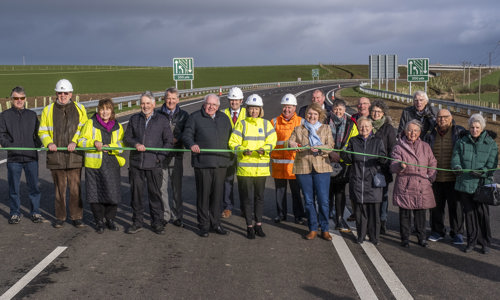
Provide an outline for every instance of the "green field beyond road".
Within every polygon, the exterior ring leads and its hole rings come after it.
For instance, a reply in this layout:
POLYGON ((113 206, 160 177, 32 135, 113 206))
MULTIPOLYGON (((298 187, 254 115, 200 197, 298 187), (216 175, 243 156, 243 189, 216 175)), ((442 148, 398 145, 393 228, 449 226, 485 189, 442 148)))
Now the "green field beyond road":
MULTIPOLYGON (((15 86, 20 85, 24 86, 29 97, 50 96, 54 95, 54 86, 59 79, 65 78, 71 81, 77 94, 115 93, 122 92, 138 92, 146 90, 159 91, 171 86, 175 86, 173 79, 171 67, 137 67, 115 66, 40 66, 0 66, 0 89, 2 97, 8 97, 11 89, 15 86)), ((194 88, 237 84, 288 81, 296 81, 299 77, 303 80, 311 80, 311 69, 320 69, 320 79, 348 79, 353 77, 353 72, 345 70, 352 69, 368 72, 367 67, 359 68, 360 66, 336 68, 330 65, 325 66, 313 65, 286 65, 282 66, 220 67, 195 67, 195 73, 194 88)), ((178 81, 179 89, 190 89, 190 81, 178 81)), ((362 78, 363 75, 354 74, 357 78, 362 78)))

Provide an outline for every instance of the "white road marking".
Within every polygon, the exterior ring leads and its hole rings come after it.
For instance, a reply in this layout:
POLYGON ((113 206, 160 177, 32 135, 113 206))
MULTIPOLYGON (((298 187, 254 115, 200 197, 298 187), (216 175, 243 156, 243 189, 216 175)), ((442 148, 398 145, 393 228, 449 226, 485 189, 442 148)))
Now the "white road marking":
POLYGON ((0 164, 3 164, 7 162, 7 159, 2 159, 4 160, 0 160, 0 164))
POLYGON ((53 251, 37 265, 24 276, 15 284, 1 296, 0 295, 0 300, 4 300, 11 299, 20 291, 32 280, 50 264, 54 260, 64 251, 68 248, 60 246, 53 251))

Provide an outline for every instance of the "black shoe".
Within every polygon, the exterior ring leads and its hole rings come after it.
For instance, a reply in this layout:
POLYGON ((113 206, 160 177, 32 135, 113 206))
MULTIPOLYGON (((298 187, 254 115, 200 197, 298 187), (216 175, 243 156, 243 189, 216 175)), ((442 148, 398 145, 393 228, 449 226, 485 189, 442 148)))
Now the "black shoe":
POLYGON ((463 252, 468 253, 473 251, 474 247, 473 245, 467 245, 467 246, 463 248, 463 252))
POLYGON ((166 226, 168 224, 168 220, 164 219, 161 221, 161 222, 163 226, 166 226))
POLYGON ((262 228, 263 227, 259 225, 255 225, 254 230, 256 235, 260 237, 264 237, 267 235, 263 232, 262 228))
POLYGON ((107 228, 112 231, 119 231, 119 229, 116 225, 114 221, 114 220, 110 219, 112 220, 107 220, 106 223, 107 228))
POLYGON ((409 248, 409 246, 410 246, 408 241, 402 241, 401 244, 401 246, 405 248, 409 248))
POLYGON ((85 226, 82 221, 81 219, 75 219, 77 220, 73 220, 73 223, 72 221, 74 227, 79 228, 83 228, 85 226))
POLYGON ((305 223, 305 222, 304 218, 300 217, 299 218, 295 218, 295 223, 300 225, 304 225, 305 223))
POLYGON ((490 251, 490 249, 488 248, 489 247, 483 246, 481 250, 482 253, 484 254, 488 254, 490 251))
POLYGON ((380 230, 380 234, 386 234, 386 221, 381 221, 380 230))
POLYGON ((53 227, 56 228, 62 228, 64 224, 65 221, 61 220, 58 220, 58 219, 53 223, 53 227))
POLYGON ((102 221, 97 221, 96 224, 96 231, 99 235, 100 234, 104 233, 104 222, 102 221))
POLYGON ((178 227, 182 227, 180 228, 184 227, 184 224, 182 220, 180 219, 178 219, 174 221, 173 224, 174 225, 178 227))
POLYGON ((359 238, 357 239, 356 240, 356 244, 363 244, 364 240, 359 238))
POLYGON ((253 227, 247 227, 247 238, 250 239, 255 239, 255 232, 253 227))
POLYGON ((134 234, 137 233, 143 229, 142 226, 135 224, 134 224, 128 228, 126 232, 126 233, 130 234, 134 234))
POLYGON ((206 230, 201 229, 199 233, 199 236, 202 237, 207 237, 209 236, 209 232, 206 230))
POLYGON ((420 241, 418 244, 421 246, 425 248, 429 248, 429 244, 425 241, 420 241))
POLYGON ((279 216, 275 217, 273 221, 276 223, 279 223, 283 221, 286 221, 286 216, 279 216))
POLYGON ((381 244, 377 241, 372 241, 372 243, 374 246, 378 246, 381 244))
POLYGON ((229 233, 230 232, 225 229, 220 225, 215 228, 213 228, 213 230, 216 234, 223 235, 228 235, 229 233))
POLYGON ((156 234, 163 235, 165 234, 165 227, 163 225, 159 224, 157 225, 152 225, 152 229, 156 234))

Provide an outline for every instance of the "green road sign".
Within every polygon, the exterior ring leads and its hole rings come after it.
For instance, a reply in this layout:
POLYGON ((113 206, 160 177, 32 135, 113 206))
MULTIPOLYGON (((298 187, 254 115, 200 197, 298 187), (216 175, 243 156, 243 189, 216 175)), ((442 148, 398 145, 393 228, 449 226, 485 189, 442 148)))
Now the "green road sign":
POLYGON ((429 80, 429 59, 427 58, 412 58, 407 60, 407 81, 410 82, 424 82, 429 80))
POLYGON ((313 79, 315 77, 319 77, 319 69, 312 69, 312 75, 313 79))
POLYGON ((173 58, 173 76, 174 80, 194 80, 194 62, 193 58, 173 58))

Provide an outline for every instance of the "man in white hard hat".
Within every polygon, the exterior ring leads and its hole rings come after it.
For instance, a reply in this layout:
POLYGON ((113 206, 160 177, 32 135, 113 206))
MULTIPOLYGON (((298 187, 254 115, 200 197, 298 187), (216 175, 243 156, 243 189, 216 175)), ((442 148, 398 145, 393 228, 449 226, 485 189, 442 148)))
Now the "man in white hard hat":
MULTIPOLYGON (((321 105, 323 109, 325 109, 327 117, 328 116, 330 116, 332 110, 332 106, 325 102, 326 98, 324 92, 319 89, 315 89, 312 94, 311 103, 317 103, 321 105)), ((305 116, 306 110, 309 104, 301 107, 298 114, 301 118, 305 118, 305 116)), ((325 123, 327 122, 328 118, 326 118, 325 123)))
MULTIPOLYGON (((304 219, 305 215, 304 208, 300 193, 300 188, 295 176, 292 172, 296 151, 287 151, 281 150, 271 152, 272 170, 272 174, 275 184, 275 192, 277 212, 274 222, 278 223, 286 220, 288 211, 287 208, 287 184, 289 185, 292 196, 292 204, 295 222, 299 224, 304 224, 304 219)), ((281 98, 282 114, 277 117, 272 119, 271 122, 275 129, 277 136, 277 141, 275 150, 288 147, 287 142, 295 127, 300 126, 302 122, 302 118, 296 115, 296 110, 297 102, 296 97, 292 94, 286 94, 281 98)))
POLYGON ((83 215, 83 210, 82 201, 80 197, 80 191, 81 171, 83 164, 83 154, 79 152, 75 152, 77 142, 81 129, 87 120, 87 114, 83 105, 72 101, 73 88, 71 82, 66 79, 61 79, 56 84, 55 90, 57 98, 56 102, 50 104, 43 109, 41 116, 40 126, 38 134, 44 146, 48 148, 47 157, 47 168, 51 170, 55 189, 55 215, 56 219, 53 225, 56 228, 61 228, 66 220, 66 191, 69 187, 69 203, 70 217, 75 227, 79 228, 84 226, 82 221, 83 215))
MULTIPOLYGON (((227 96, 230 106, 230 107, 225 109, 224 112, 228 117, 231 123, 232 128, 234 129, 235 125, 242 120, 244 120, 246 115, 246 109, 242 105, 244 96, 242 90, 237 87, 232 87, 229 91, 227 96)), ((237 162, 233 154, 232 159, 233 163, 229 168, 228 166, 224 186, 224 190, 223 207, 222 218, 229 218, 232 214, 234 203, 234 177, 236 170, 237 162)), ((240 212, 242 210, 240 204, 240 212)))

